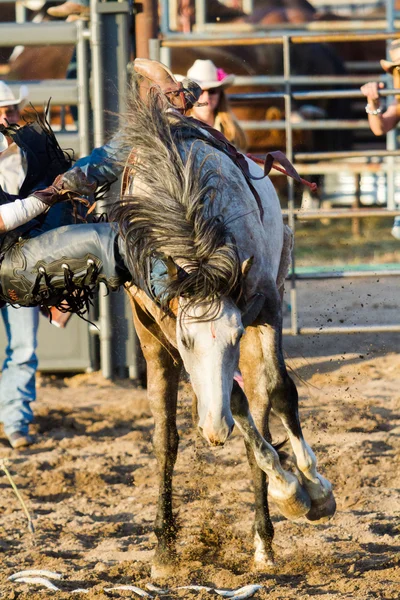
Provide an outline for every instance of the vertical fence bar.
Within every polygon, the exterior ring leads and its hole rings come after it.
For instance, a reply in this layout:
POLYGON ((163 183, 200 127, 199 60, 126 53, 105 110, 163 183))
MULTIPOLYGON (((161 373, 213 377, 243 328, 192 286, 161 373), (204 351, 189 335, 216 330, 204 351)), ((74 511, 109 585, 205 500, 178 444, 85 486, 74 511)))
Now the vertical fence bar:
POLYGON ((17 23, 25 23, 26 21, 27 11, 26 7, 22 2, 17 0, 15 4, 15 19, 17 23))
POLYGON ((89 84, 88 61, 87 42, 84 36, 85 25, 83 21, 79 20, 76 22, 77 30, 77 73, 78 95, 78 125, 79 139, 80 157, 85 156, 89 154, 90 150, 89 108, 89 84))
MULTIPOLYGON (((117 44, 116 56, 117 68, 118 96, 118 109, 119 114, 127 112, 127 93, 129 82, 128 68, 127 67, 130 59, 132 48, 129 29, 130 26, 131 12, 127 13, 115 13, 115 22, 117 34, 116 44, 117 44)), ((120 119, 119 126, 123 125, 122 124, 120 119)))
POLYGON ((94 146, 101 146, 104 142, 104 122, 103 118, 104 114, 103 81, 103 67, 101 41, 102 37, 101 24, 101 16, 97 9, 98 0, 90 0, 91 14, 90 26, 91 38, 92 68, 92 104, 93 114, 94 136, 94 146))
MULTIPOLYGON (((391 210, 395 208, 395 157, 391 156, 386 158, 387 170, 386 176, 387 196, 387 208, 391 210)), ((387 33, 391 33, 395 31, 395 25, 394 21, 395 13, 394 0, 386 0, 386 21, 387 25, 386 28, 387 33)), ((397 132, 395 128, 386 134, 386 146, 387 150, 395 150, 397 147, 397 132)), ((386 50, 387 58, 390 59, 389 50, 391 40, 387 40, 386 45, 386 50)), ((387 97, 387 102, 393 102, 394 98, 393 96, 387 97)), ((391 77, 387 75, 387 84, 390 85, 389 80, 390 82, 391 77)), ((393 87, 397 87, 396 83, 393 87)))
POLYGON ((161 44, 159 39, 150 39, 149 42, 149 57, 150 59, 160 61, 160 57, 161 51, 160 53, 161 48, 161 44))
MULTIPOLYGON (((284 82, 285 92, 285 127, 286 149, 286 154, 289 160, 293 163, 293 145, 292 114, 291 82, 290 78, 291 74, 290 61, 290 45, 291 41, 289 36, 283 36, 283 68, 285 83, 284 82)), ((291 327, 292 335, 298 335, 298 329, 297 294, 295 271, 295 245, 293 249, 292 260, 291 285, 290 293, 291 309, 291 327)), ((295 234, 294 199, 294 182, 292 178, 288 176, 288 223, 295 234)))
MULTIPOLYGON (((98 4, 97 0, 90 0, 91 16, 90 24, 91 38, 92 62, 92 82, 93 86, 92 93, 93 120, 94 126, 94 144, 96 147, 104 144, 104 109, 103 86, 103 69, 101 41, 102 37, 101 16, 97 9, 98 4)), ((112 337, 110 307, 110 300, 105 285, 101 283, 99 297, 100 345, 100 355, 102 374, 107 379, 112 379, 112 353, 111 349, 112 337)))
POLYGON ((169 0, 159 0, 160 4, 160 28, 161 34, 165 35, 170 32, 170 4, 173 4, 173 6, 176 6, 176 2, 169 2, 169 0))
MULTIPOLYGON (((164 32, 167 33, 171 31, 171 30, 174 31, 178 30, 178 8, 179 0, 166 0, 166 1, 168 5, 168 32, 164 32)), ((162 33, 164 33, 163 30, 162 33)))
POLYGON ((196 31, 199 32, 204 31, 204 27, 206 23, 207 14, 206 13, 206 4, 205 0, 195 0, 195 23, 196 31))
POLYGON ((170 48, 161 46, 160 51, 160 62, 161 62, 169 68, 171 68, 172 64, 171 57, 171 50, 170 48))

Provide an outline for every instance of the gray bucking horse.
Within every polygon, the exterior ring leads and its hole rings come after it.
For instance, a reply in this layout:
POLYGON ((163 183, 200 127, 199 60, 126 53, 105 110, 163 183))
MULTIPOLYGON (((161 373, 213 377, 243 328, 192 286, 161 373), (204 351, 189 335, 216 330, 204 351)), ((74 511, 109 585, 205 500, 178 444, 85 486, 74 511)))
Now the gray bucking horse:
POLYGON ((335 502, 330 483, 318 473, 315 455, 303 436, 298 411, 298 396, 296 388, 286 369, 282 351, 282 327, 281 298, 290 255, 292 233, 283 223, 279 200, 270 180, 258 165, 246 158, 252 185, 223 146, 197 124, 167 109, 160 111, 159 98, 147 106, 137 97, 124 127, 126 141, 135 149, 130 158, 130 176, 126 182, 126 192, 112 208, 112 217, 118 224, 125 241, 130 270, 137 285, 130 289, 135 325, 148 367, 148 396, 155 423, 153 443, 160 470, 160 485, 155 530, 158 540, 152 575, 166 575, 176 562, 176 525, 172 508, 172 479, 179 441, 176 423, 177 392, 182 366, 186 369, 194 392, 199 432, 212 446, 224 445, 236 425, 243 435, 254 482, 256 514, 254 532, 255 566, 263 571, 273 564, 273 527, 268 509, 267 492, 283 516, 291 520, 305 516, 312 523, 323 523, 335 513, 335 502), (283 468, 277 451, 271 443, 268 419, 271 410, 281 419, 292 447, 296 467, 295 474, 283 468), (153 275, 159 258, 167 267, 164 274, 153 275), (233 376, 238 366, 243 376, 244 392, 233 376))

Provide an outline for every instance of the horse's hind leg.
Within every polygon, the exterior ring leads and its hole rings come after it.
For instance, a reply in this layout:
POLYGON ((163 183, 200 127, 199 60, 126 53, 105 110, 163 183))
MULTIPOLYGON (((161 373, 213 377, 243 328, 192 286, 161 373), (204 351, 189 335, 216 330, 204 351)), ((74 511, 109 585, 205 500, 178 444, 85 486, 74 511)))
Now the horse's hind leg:
MULTIPOLYGON (((269 404, 265 400, 265 381, 256 366, 262 364, 263 357, 257 328, 249 327, 241 343, 240 366, 243 377, 246 395, 250 399, 252 406, 252 414, 256 425, 262 436, 269 442, 271 441, 268 425, 269 404)), ((255 506, 255 517, 253 530, 255 548, 254 563, 256 568, 263 569, 272 565, 274 561, 274 554, 272 548, 272 544, 274 533, 273 525, 270 518, 268 502, 268 484, 265 472, 259 468, 250 441, 245 439, 245 443, 248 461, 251 469, 254 488, 255 506)))
POLYGON ((260 316, 262 323, 259 327, 261 345, 267 372, 267 390, 272 409, 276 415, 280 417, 289 437, 298 468, 301 474, 301 480, 311 499, 311 508, 306 517, 312 522, 322 522, 328 519, 334 514, 336 506, 330 483, 318 473, 316 458, 311 448, 304 439, 300 423, 298 408, 298 395, 296 387, 287 372, 282 351, 282 328, 281 305, 278 293, 267 301, 260 316))
MULTIPOLYGON (((153 562, 152 577, 170 575, 176 562, 176 551, 175 547, 177 528, 172 509, 172 477, 177 455, 179 439, 176 424, 176 414, 178 387, 182 364, 178 353, 170 346, 166 340, 164 346, 148 329, 143 323, 141 318, 142 312, 136 302, 132 301, 133 313, 135 326, 147 364, 147 392, 150 406, 154 419, 153 447, 158 462, 160 481, 157 513, 154 528, 158 540, 158 544, 153 562)), ((163 334, 159 330, 160 340, 163 334)), ((155 322, 151 326, 158 327, 155 322)))

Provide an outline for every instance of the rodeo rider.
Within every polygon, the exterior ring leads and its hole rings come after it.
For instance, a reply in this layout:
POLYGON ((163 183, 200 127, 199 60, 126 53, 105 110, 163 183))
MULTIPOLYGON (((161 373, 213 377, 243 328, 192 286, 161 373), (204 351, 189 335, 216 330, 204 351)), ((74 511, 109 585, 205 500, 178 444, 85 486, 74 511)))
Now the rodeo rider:
MULTIPOLYGON (((80 159, 73 168, 57 144, 51 130, 46 131, 35 123, 18 129, 8 120, 0 130, 0 153, 7 152, 11 138, 20 148, 27 165, 27 174, 18 194, 9 193, 17 190, 0 190, 0 303, 21 306, 62 306, 66 301, 72 311, 82 314, 87 306, 94 286, 103 281, 110 290, 117 289, 124 283, 132 279, 124 260, 124 245, 115 227, 108 223, 75 223, 72 203, 62 201, 85 195, 93 198, 94 189, 114 182, 123 169, 122 165, 128 158, 131 148, 125 148, 117 134, 110 143, 93 151, 90 156, 80 159), (49 150, 49 141, 54 140, 57 147, 49 150)), ((201 93, 199 86, 187 80, 178 83, 167 68, 155 61, 135 59, 135 71, 142 76, 139 92, 145 98, 151 88, 167 97, 171 111, 182 112, 196 103, 201 93)), ((15 430, 1 410, 0 417, 6 426, 4 431, 13 447, 28 446, 32 441, 28 434, 29 418, 15 430)), ((160 260, 161 270, 166 268, 160 260)), ((155 279, 163 275, 156 272, 155 279)))

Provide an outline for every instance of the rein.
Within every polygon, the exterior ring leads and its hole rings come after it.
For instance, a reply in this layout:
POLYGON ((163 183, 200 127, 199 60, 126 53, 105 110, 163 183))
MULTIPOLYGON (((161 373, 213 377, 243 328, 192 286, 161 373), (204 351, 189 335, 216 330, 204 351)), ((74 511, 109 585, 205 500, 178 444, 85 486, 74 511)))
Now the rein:
MULTIPOLYGON (((282 167, 280 167, 274 163, 273 163, 266 174, 267 175, 272 168, 284 174, 285 175, 293 178, 300 183, 310 188, 311 191, 315 192, 317 189, 317 184, 314 182, 310 182, 298 176, 298 178, 294 177, 294 175, 282 167)), ((246 154, 246 156, 255 162, 259 164, 263 164, 265 166, 268 156, 271 156, 277 153, 276 152, 272 152, 268 154, 264 159, 257 157, 249 153, 246 154)), ((290 165, 294 168, 291 164, 289 160, 287 159, 290 165)))
MULTIPOLYGON (((273 151, 266 154, 265 158, 260 158, 247 152, 246 157, 263 166, 264 174, 261 178, 251 175, 248 164, 244 155, 237 150, 226 138, 221 132, 206 124, 198 120, 191 117, 186 117, 192 122, 208 132, 217 142, 221 142, 223 147, 217 146, 239 167, 246 179, 259 207, 261 218, 263 218, 263 210, 261 200, 251 180, 259 180, 265 177, 274 169, 302 184, 314 192, 317 190, 317 184, 306 180, 300 176, 284 153, 280 151, 273 151), (281 165, 280 167, 276 163, 281 165)), ((121 195, 124 195, 128 186, 130 175, 130 168, 134 163, 135 150, 132 149, 126 162, 123 172, 121 184, 121 195)))
MULTIPOLYGON (((263 165, 264 175, 260 177, 255 176, 251 174, 248 163, 245 156, 236 149, 234 145, 230 143, 222 133, 214 128, 192 117, 187 117, 188 120, 209 133, 215 141, 217 141, 216 147, 224 152, 242 172, 256 200, 262 220, 264 213, 260 196, 251 181, 260 180, 267 176, 273 168, 290 177, 302 184, 307 186, 314 192, 317 188, 316 183, 309 182, 300 177, 300 176, 284 153, 278 150, 267 153, 263 160, 247 153, 247 157, 258 163, 263 165), (279 163, 282 167, 276 166, 275 162, 279 163)), ((207 140, 212 143, 212 138, 207 140)))

